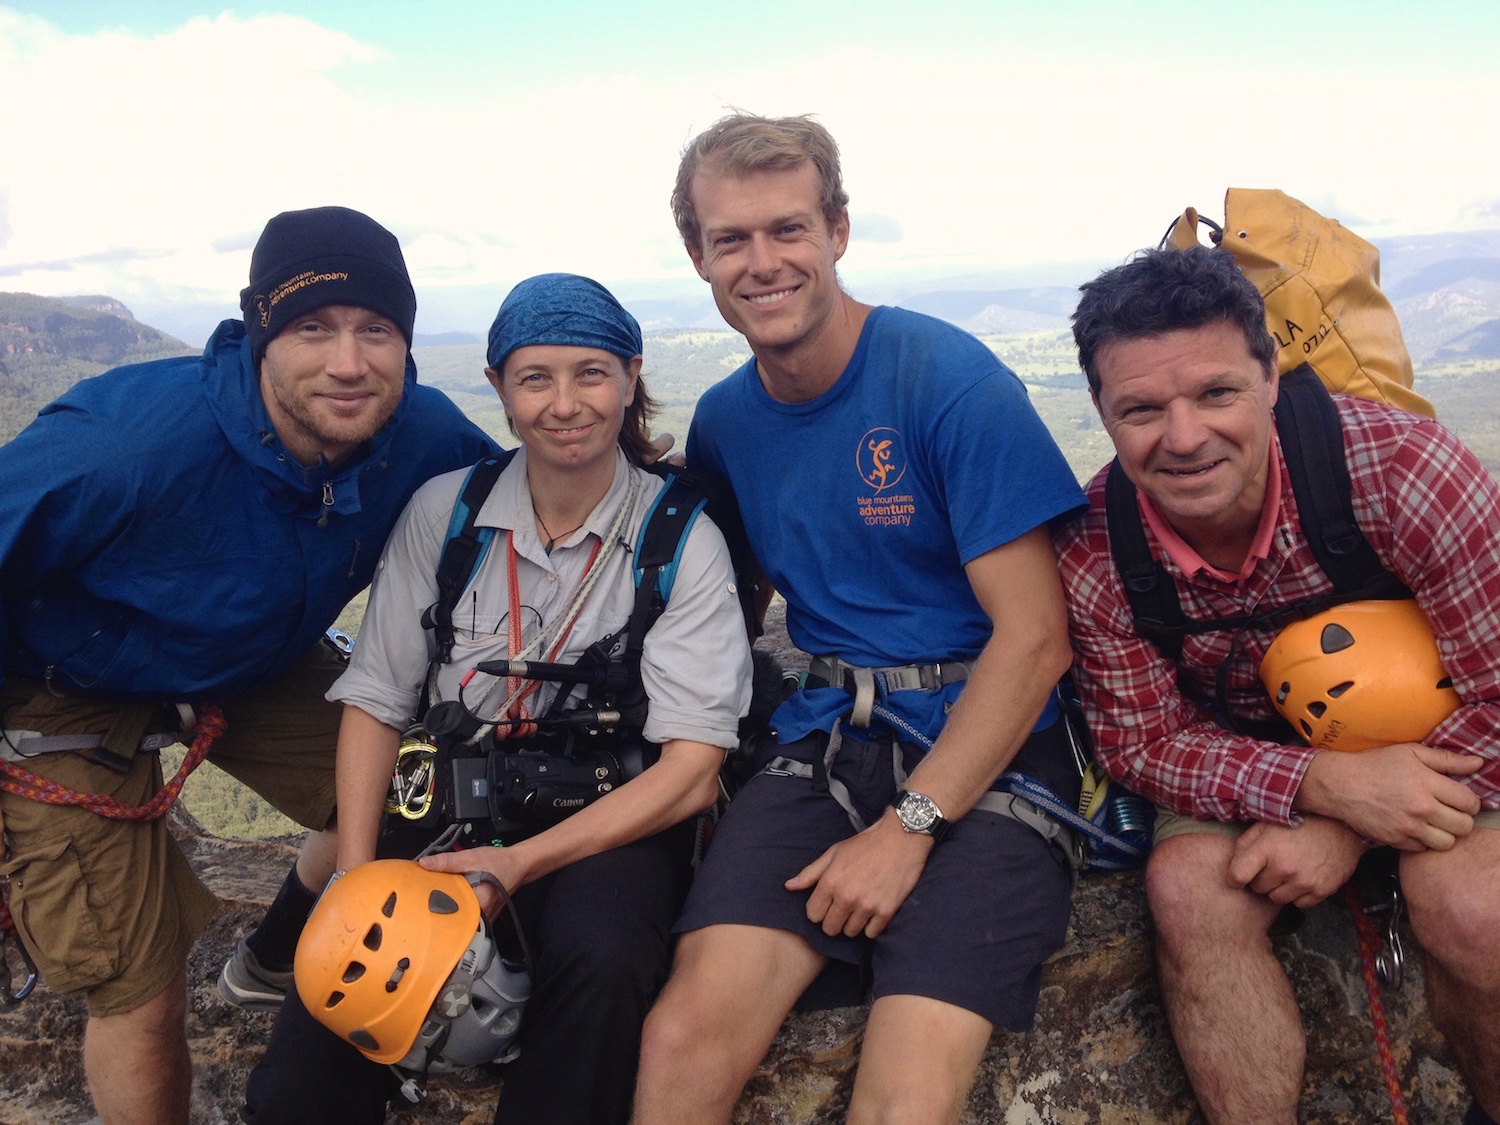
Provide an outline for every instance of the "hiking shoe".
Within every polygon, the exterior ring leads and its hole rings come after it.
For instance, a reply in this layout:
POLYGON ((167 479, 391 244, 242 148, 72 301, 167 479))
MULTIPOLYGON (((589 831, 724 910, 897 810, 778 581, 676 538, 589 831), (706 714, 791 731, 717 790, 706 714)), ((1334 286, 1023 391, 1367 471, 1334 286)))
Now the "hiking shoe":
POLYGON ((292 970, 272 970, 263 966, 243 938, 238 943, 235 952, 225 965, 218 982, 218 991, 222 998, 230 1004, 249 1011, 275 1011, 282 1005, 287 991, 293 984, 292 970))

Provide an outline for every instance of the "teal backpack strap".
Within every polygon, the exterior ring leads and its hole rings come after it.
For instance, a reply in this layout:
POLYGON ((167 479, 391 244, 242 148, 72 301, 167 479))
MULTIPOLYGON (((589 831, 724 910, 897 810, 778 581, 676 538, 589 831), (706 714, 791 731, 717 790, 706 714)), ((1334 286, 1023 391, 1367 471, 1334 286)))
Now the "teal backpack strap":
POLYGON ((644 706, 645 698, 639 670, 646 635, 664 610, 671 593, 683 548, 692 525, 707 503, 706 496, 677 473, 661 473, 668 480, 648 511, 634 546, 632 565, 636 586, 636 596, 626 628, 627 634, 623 662, 631 681, 632 705, 644 706))
POLYGON ((514 455, 514 451, 506 451, 480 462, 470 469, 453 508, 436 575, 438 600, 423 613, 422 626, 433 630, 438 645, 434 663, 446 663, 450 659, 455 640, 453 616, 459 597, 472 580, 488 550, 494 535, 494 528, 475 526, 476 517, 499 477, 514 455))

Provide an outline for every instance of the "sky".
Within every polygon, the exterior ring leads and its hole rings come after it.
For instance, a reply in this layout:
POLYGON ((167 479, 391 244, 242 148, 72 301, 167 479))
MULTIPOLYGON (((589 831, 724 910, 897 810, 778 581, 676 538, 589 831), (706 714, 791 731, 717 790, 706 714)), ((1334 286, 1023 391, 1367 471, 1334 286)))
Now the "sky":
POLYGON ((0 163, 0 290, 58 295, 101 292, 122 300, 142 319, 198 343, 221 316, 235 315, 255 237, 279 210, 338 203, 366 211, 401 238, 419 295, 418 332, 482 331, 510 285, 538 271, 567 270, 599 278, 628 300, 708 293, 685 257, 666 204, 683 144, 733 107, 764 114, 815 113, 840 142, 854 235, 841 272, 855 294, 947 277, 1013 284, 1075 284, 1156 239, 1187 204, 1218 218, 1227 186, 1278 187, 1370 238, 1500 226, 1500 5, 1491 0, 1348 0, 1118 4, 1117 0, 859 0, 765 0, 752 6, 708 0, 301 1, 293 11, 252 0, 231 9, 179 0, 0 0, 0 102, 6 119, 0 163))

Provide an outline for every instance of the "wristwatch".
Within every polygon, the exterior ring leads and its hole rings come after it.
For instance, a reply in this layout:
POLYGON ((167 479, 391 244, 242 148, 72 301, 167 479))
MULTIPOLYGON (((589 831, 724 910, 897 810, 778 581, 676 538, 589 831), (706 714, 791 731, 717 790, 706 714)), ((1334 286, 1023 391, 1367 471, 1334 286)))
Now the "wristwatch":
POLYGON ((952 829, 952 824, 943 817, 936 803, 926 795, 915 791, 903 790, 891 804, 903 828, 906 832, 931 836, 935 842, 942 842, 952 829))

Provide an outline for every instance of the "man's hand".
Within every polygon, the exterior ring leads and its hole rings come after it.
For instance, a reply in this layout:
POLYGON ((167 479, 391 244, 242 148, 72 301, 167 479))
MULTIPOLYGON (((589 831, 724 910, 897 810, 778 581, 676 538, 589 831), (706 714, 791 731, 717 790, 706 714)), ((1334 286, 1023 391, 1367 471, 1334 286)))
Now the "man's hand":
MULTIPOLYGON (((472 872, 486 872, 494 876, 512 895, 525 880, 524 864, 514 848, 484 846, 456 852, 441 853, 421 858, 418 863, 428 870, 466 874, 472 872)), ((475 887, 482 913, 492 920, 498 915, 501 904, 501 897, 494 887, 485 882, 480 882, 475 887)))
POLYGON ((1338 819, 1365 838, 1405 850, 1446 850, 1473 828, 1473 817, 1481 808, 1479 799, 1470 789, 1452 778, 1473 774, 1483 767, 1483 760, 1410 742, 1353 753, 1325 751, 1316 755, 1305 774, 1293 805, 1296 809, 1338 819))
POLYGON ((806 908, 807 917, 829 935, 878 937, 917 882, 934 842, 930 836, 906 832, 889 809, 879 821, 854 837, 834 845, 785 884, 787 890, 795 892, 812 889, 806 908))
POLYGON ((1308 814, 1301 825, 1294 828, 1259 822, 1250 827, 1235 843, 1228 870, 1229 883, 1265 896, 1278 905, 1292 904, 1306 910, 1337 891, 1351 876, 1366 846, 1360 836, 1340 821, 1308 814))

